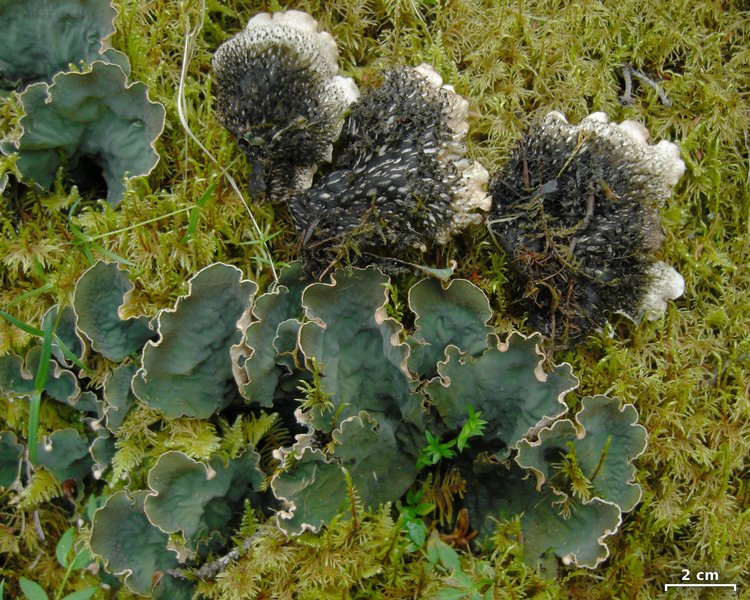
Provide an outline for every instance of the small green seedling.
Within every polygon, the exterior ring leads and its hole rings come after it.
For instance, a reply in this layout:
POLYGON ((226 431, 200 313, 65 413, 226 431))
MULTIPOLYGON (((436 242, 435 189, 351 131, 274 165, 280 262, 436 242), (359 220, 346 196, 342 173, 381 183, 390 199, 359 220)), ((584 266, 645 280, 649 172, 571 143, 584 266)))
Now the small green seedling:
POLYGON ((410 542, 407 551, 414 552, 422 548, 426 540, 428 528, 423 518, 433 512, 437 506, 433 503, 423 502, 424 490, 414 491, 410 490, 406 495, 406 503, 399 506, 400 514, 401 529, 405 532, 410 542))
MULTIPOLYGON (((58 562, 65 570, 65 574, 52 600, 89 600, 97 591, 99 586, 91 586, 62 596, 66 584, 72 572, 85 569, 92 560, 88 548, 76 549, 74 544, 75 528, 71 527, 63 533, 56 546, 55 554, 58 562)), ((19 584, 24 595, 28 600, 49 600, 49 596, 39 584, 21 576, 19 584)), ((2 600, 2 586, 0 584, 0 600, 2 600)))
POLYGON ((456 550, 440 538, 438 532, 433 532, 427 543, 426 552, 427 558, 433 569, 446 572, 447 576, 441 579, 443 585, 431 598, 435 600, 492 600, 494 596, 494 571, 491 565, 485 561, 478 561, 478 577, 472 577, 463 571, 461 567, 460 556, 456 550))
POLYGON ((457 437, 443 443, 438 436, 433 436, 430 431, 425 431, 425 435, 428 443, 422 450, 417 462, 417 468, 420 468, 437 464, 442 458, 451 458, 455 456, 455 452, 451 449, 455 446, 460 453, 468 446, 468 439, 472 437, 481 436, 484 428, 487 424, 487 421, 481 419, 481 412, 475 412, 472 406, 468 405, 468 410, 469 416, 466 422, 462 427, 457 437))

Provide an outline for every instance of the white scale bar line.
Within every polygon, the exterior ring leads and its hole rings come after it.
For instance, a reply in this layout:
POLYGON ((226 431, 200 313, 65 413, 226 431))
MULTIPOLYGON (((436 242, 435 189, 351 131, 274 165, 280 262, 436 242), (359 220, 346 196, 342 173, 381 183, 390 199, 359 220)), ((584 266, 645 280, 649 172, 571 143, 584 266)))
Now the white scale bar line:
POLYGON ((677 588, 688 587, 731 587, 735 592, 738 584, 726 584, 718 583, 714 584, 708 583, 691 583, 689 584, 665 584, 665 591, 671 587, 677 588))

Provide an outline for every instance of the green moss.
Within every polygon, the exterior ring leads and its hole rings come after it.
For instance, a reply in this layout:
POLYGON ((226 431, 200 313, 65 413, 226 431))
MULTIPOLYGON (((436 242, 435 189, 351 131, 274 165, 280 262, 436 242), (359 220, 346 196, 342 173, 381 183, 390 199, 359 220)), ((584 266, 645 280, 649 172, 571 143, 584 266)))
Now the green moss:
MULTIPOLYGON (((570 361, 581 378, 580 396, 608 392, 636 405, 651 438, 638 464, 644 500, 624 521, 623 534, 609 542, 613 555, 595 572, 562 568, 560 583, 552 583, 522 565, 509 535, 493 557, 462 556, 463 572, 479 576, 481 560, 492 563, 497 597, 650 598, 662 594, 664 583, 677 582, 683 568, 716 570, 727 583, 747 579, 750 548, 750 496, 746 482, 750 447, 749 355, 750 289, 750 114, 746 106, 750 88, 750 17, 740 2, 635 0, 621 3, 552 1, 304 0, 280 3, 209 0, 203 32, 197 38, 185 81, 186 118, 201 141, 245 191, 244 158, 212 114, 210 53, 254 13, 273 5, 310 11, 338 41, 343 71, 367 86, 386 66, 429 62, 472 103, 470 155, 496 168, 532 120, 556 108, 576 122, 593 110, 605 110, 613 120, 639 119, 655 136, 680 142, 688 171, 664 212, 665 259, 686 277, 686 296, 672 305, 663 321, 636 326, 615 317, 611 328, 554 359, 570 361), (656 79, 672 103, 665 107, 656 91, 635 81, 633 105, 621 107, 623 62, 656 79)), ((130 182, 120 209, 111 210, 58 185, 48 196, 17 186, 12 158, 0 157, 0 173, 10 173, 0 208, 0 306, 5 307, 22 295, 51 283, 51 290, 26 298, 6 310, 21 320, 37 327, 44 312, 57 301, 70 305, 75 281, 94 260, 112 253, 129 262, 137 287, 126 307, 126 314, 151 316, 186 292, 186 280, 214 260, 236 265, 264 288, 272 278, 260 239, 282 232, 267 244, 275 262, 292 260, 296 243, 288 214, 275 207, 250 205, 263 236, 249 222, 247 209, 223 177, 200 212, 195 233, 183 242, 191 210, 220 172, 184 132, 176 110, 185 35, 201 18, 199 3, 121 1, 112 44, 131 58, 132 77, 149 85, 151 97, 167 107, 167 125, 156 147, 162 160, 148 179, 130 182), (75 227, 90 239, 82 242, 75 227)), ((406 555, 389 518, 375 513, 357 533, 344 521, 316 540, 285 541, 272 526, 264 526, 256 547, 211 586, 212 597, 251 597, 261 572, 268 589, 322 590, 337 597, 398 598, 436 593, 442 583, 416 555, 406 555), (231 592, 231 575, 250 582, 243 592, 231 592)), ((60 504, 42 503, 37 514, 48 541, 37 539, 33 514, 20 512, 15 491, 0 494, 0 509, 18 533, 19 549, 0 558, 0 576, 12 579, 22 573, 51 589, 62 578, 53 557, 54 541, 66 527, 60 504)), ((487 290, 505 329, 525 324, 514 305, 504 258, 484 232, 478 231, 418 261, 441 266, 455 258, 459 272, 487 290)), ((131 442, 120 446, 118 457, 142 483, 155 455, 167 448, 187 449, 182 441, 193 425, 137 427, 133 421, 131 442), (124 456, 140 446, 141 456, 124 456)), ((22 435, 26 425, 23 402, 0 399, 0 426, 22 435)), ((42 430, 68 426, 78 418, 73 411, 44 402, 41 419, 42 430)), ((0 325, 0 352, 24 349, 31 337, 3 321, 0 325)), ((18 126, 18 104, 12 99, 0 101, 0 128, 4 134, 18 126)), ((99 383, 111 365, 88 358, 94 381, 99 383)), ((200 430, 206 449, 215 445, 215 431, 200 430)), ((409 283, 405 277, 398 298, 404 298, 409 283)))

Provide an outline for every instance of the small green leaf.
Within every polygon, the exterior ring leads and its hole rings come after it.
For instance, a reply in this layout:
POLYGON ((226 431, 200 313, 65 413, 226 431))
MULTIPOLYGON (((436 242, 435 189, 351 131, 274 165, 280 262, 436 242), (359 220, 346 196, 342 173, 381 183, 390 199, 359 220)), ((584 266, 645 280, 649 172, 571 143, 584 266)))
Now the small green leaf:
POLYGON ((21 577, 19 581, 20 586, 24 594, 28 600, 48 600, 48 596, 42 587, 38 584, 23 577, 21 577))
POLYGON ((74 236, 80 243, 86 245, 91 240, 90 236, 89 236, 84 233, 71 221, 69 221, 69 226, 74 236))
POLYGON ((417 462, 417 467, 430 466, 438 463, 443 458, 452 458, 456 454, 451 448, 456 445, 458 439, 453 439, 441 444, 439 436, 433 436, 429 430, 424 433, 429 444, 422 449, 417 462))
POLYGON ((422 503, 414 507, 413 510, 415 514, 421 516, 425 516, 431 513, 435 510, 436 506, 435 504, 426 503, 422 503))
POLYGON ((56 557, 58 562, 63 568, 67 568, 69 563, 68 560, 68 556, 73 546, 75 532, 75 528, 71 527, 63 533, 58 542, 56 548, 56 557))
POLYGON ((481 412, 475 412, 470 404, 468 410, 469 416, 466 423, 463 426, 457 439, 457 448, 461 453, 468 445, 468 440, 469 438, 482 435, 484 427, 487 425, 487 421, 480 418, 481 412))
POLYGON ((439 540, 437 551, 439 555, 441 564, 449 571, 453 571, 454 573, 459 573, 461 569, 460 560, 457 552, 447 544, 441 540, 439 540))
POLYGON ((460 558, 455 550, 441 539, 438 533, 434 531, 431 536, 427 546, 427 550, 430 561, 435 565, 439 559, 441 564, 448 572, 452 572, 454 575, 461 572, 460 558))
POLYGON ((85 244, 81 246, 81 251, 86 259, 87 259, 88 263, 93 266, 96 262, 91 251, 88 246, 88 245, 85 244))
MULTIPOLYGON (((479 596, 470 593, 470 591, 464 588, 458 589, 444 588, 440 590, 433 596, 434 600, 473 600, 479 596)), ((446 582, 452 585, 457 582, 450 580, 446 582)))
POLYGON ((439 560, 439 555, 438 551, 437 546, 433 541, 435 537, 439 537, 438 531, 433 531, 433 532, 426 548, 427 557, 432 567, 436 566, 439 560))
POLYGON ((420 519, 415 521, 410 521, 406 523, 406 527, 410 541, 418 548, 424 544, 426 537, 427 528, 424 522, 420 519))
MULTIPOLYGON (((264 235, 257 239, 250 240, 242 242, 239 242, 235 245, 240 246, 251 246, 260 245, 272 240, 284 232, 281 230, 269 235, 264 235)), ((285 264, 287 263, 277 263, 283 268, 293 267, 295 263, 285 264)))
POLYGON ((84 568, 88 566, 93 560, 91 556, 90 552, 86 547, 77 553, 71 564, 70 569, 73 570, 79 570, 84 568))
POLYGON ((413 506, 420 502, 424 495, 424 491, 420 489, 421 490, 415 491, 409 490, 406 495, 406 503, 411 506, 413 506))
POLYGON ((62 600, 87 600, 93 596, 99 588, 95 586, 93 587, 89 587, 72 593, 65 596, 62 600))

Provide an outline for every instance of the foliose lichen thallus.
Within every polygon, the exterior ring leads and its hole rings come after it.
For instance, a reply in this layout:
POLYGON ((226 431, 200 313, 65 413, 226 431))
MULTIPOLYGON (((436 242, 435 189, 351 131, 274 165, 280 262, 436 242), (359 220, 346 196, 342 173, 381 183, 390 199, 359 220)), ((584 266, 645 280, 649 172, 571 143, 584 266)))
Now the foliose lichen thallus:
POLYGON ((686 169, 676 145, 665 140, 649 145, 647 128, 636 122, 609 123, 604 113, 593 113, 576 125, 570 125, 560 112, 551 112, 531 129, 514 150, 508 162, 493 178, 489 188, 494 202, 488 225, 509 255, 513 269, 521 281, 532 326, 546 334, 574 342, 605 322, 607 312, 621 312, 636 320, 656 317, 666 309, 666 300, 681 296, 685 282, 676 270, 655 258, 663 245, 659 211, 686 169))
POLYGON ((254 196, 264 193, 266 198, 280 202, 310 186, 313 174, 321 163, 331 160, 332 142, 338 138, 343 122, 344 111, 360 95, 353 80, 338 75, 338 53, 336 43, 329 33, 319 31, 317 21, 304 12, 291 10, 272 14, 261 13, 253 17, 242 31, 219 47, 213 57, 213 67, 216 78, 216 109, 219 120, 236 138, 249 163, 250 189, 254 196))

